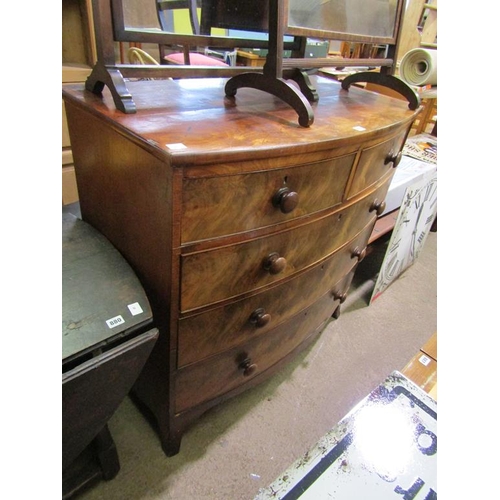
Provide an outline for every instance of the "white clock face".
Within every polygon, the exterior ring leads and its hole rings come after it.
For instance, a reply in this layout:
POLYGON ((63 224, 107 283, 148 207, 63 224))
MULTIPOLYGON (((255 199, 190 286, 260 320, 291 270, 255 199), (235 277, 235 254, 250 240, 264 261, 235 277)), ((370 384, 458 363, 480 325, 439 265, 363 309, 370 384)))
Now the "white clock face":
POLYGON ((413 185, 407 188, 401 205, 400 210, 379 275, 371 301, 375 300, 393 281, 417 259, 426 239, 437 212, 437 174, 435 170, 431 175, 426 176, 413 185))
POLYGON ((428 234, 430 227, 435 218, 437 210, 437 177, 433 177, 423 188, 419 190, 414 201, 417 210, 418 210, 412 235, 412 244, 411 248, 412 256, 412 260, 416 259, 428 234))

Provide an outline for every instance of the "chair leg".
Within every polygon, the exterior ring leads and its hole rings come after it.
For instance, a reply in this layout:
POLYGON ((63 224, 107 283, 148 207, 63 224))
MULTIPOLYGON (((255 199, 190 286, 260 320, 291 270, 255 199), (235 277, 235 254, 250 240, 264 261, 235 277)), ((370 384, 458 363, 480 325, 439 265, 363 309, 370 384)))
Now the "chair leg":
POLYGON ((190 65, 190 52, 189 47, 188 45, 184 45, 183 47, 184 61, 185 65, 190 65))

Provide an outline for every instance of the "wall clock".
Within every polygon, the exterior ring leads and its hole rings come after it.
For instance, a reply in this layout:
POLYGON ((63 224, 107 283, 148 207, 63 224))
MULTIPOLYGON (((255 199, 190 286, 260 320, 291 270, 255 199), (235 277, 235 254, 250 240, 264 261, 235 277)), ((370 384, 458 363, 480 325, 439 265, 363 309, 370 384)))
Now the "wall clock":
POLYGON ((389 242, 388 246, 370 302, 372 302, 398 277, 409 267, 414 263, 423 247, 437 212, 437 170, 429 173, 408 187, 405 192, 398 217, 389 242))

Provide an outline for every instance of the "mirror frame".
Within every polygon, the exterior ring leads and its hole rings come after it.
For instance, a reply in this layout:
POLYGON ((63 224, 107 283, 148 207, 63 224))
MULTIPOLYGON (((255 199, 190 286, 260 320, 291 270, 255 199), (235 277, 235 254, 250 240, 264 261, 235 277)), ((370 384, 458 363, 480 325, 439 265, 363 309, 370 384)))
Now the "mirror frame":
POLYGON ((226 97, 233 98, 239 88, 248 87, 270 93, 283 100, 298 112, 300 126, 309 127, 314 119, 311 103, 320 99, 310 81, 308 71, 324 67, 380 67, 380 74, 367 71, 350 75, 342 81, 342 88, 347 91, 352 83, 371 82, 386 86, 402 94, 409 102, 410 109, 416 109, 421 103, 415 91, 401 80, 393 76, 395 69, 395 58, 402 22, 404 0, 397 0, 397 10, 393 37, 375 37, 293 27, 288 27, 288 12, 289 0, 269 0, 268 29, 269 39, 265 41, 231 37, 220 37, 208 35, 186 35, 163 32, 159 29, 131 29, 125 25, 123 0, 92 0, 97 53, 97 62, 85 84, 85 88, 95 94, 101 94, 105 85, 110 89, 116 108, 125 113, 136 113, 135 104, 125 82, 125 78, 187 78, 230 77, 225 87, 226 97), (267 48, 268 52, 264 67, 160 65, 146 65, 116 64, 114 42, 131 42, 163 44, 180 44, 218 47, 267 48), (378 59, 350 59, 341 57, 323 58, 303 58, 307 36, 387 45, 386 57, 378 59), (283 54, 284 49, 291 49, 293 57, 284 59, 283 54), (284 42, 285 34, 294 36, 294 42, 284 42), (286 80, 292 80, 298 85, 293 85, 286 80))

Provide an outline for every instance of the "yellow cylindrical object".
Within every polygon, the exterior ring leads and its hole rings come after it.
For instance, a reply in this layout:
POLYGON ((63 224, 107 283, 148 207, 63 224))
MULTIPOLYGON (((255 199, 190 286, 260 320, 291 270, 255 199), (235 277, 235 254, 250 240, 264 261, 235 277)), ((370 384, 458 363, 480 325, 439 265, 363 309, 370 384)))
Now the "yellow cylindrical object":
POLYGON ((419 48, 415 48, 406 53, 400 63, 399 72, 401 79, 412 86, 437 85, 437 50, 419 48))

